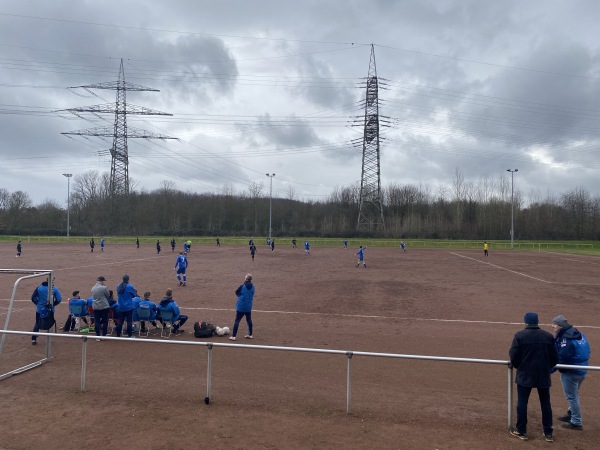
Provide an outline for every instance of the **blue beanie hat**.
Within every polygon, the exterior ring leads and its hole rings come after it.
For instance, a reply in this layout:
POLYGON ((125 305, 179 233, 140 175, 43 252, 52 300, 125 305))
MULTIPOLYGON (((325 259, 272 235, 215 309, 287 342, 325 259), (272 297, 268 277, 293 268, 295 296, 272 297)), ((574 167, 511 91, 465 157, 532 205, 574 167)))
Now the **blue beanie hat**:
POLYGON ((534 312, 527 312, 524 317, 524 323, 528 325, 538 325, 539 321, 538 314, 534 312))

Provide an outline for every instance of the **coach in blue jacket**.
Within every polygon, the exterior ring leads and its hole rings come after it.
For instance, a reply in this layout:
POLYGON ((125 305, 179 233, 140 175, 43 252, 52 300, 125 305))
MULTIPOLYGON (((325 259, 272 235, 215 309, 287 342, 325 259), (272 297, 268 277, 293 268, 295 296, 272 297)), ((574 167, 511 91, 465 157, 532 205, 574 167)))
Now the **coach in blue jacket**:
POLYGON ((117 313, 119 320, 116 330, 117 337, 121 337, 122 329, 125 319, 127 322, 127 333, 130 338, 133 333, 133 329, 132 324, 134 304, 133 303, 133 298, 137 297, 137 291, 129 282, 129 277, 126 273, 122 278, 122 282, 117 287, 117 293, 118 297, 117 306, 117 313))
MULTIPOLYGON (((47 319, 49 315, 53 315, 56 304, 57 306, 63 300, 59 289, 55 286, 52 287, 52 298, 50 304, 48 301, 48 296, 49 292, 48 287, 48 281, 45 281, 35 289, 30 300, 36 305, 36 315, 34 327, 32 331, 35 332, 39 332, 43 319, 47 319)), ((36 345, 38 336, 32 335, 31 339, 32 341, 32 345, 36 345)))
POLYGON ((236 289, 235 294, 238 297, 236 305, 236 315, 232 335, 229 339, 235 341, 236 339, 238 328, 241 320, 245 315, 248 327, 248 333, 245 337, 249 339, 253 339, 253 325, 251 315, 253 304, 253 299, 255 291, 255 287, 252 283, 252 274, 246 274, 244 283, 236 289))
POLYGON ((525 329, 516 333, 509 351, 510 361, 513 367, 517 369, 516 380, 518 396, 516 429, 510 431, 513 436, 523 440, 527 440, 527 409, 529 397, 532 389, 537 388, 542 414, 542 422, 544 435, 547 441, 553 441, 552 412, 550 399, 551 369, 559 362, 553 335, 539 328, 538 314, 530 311, 524 315, 525 329))
MULTIPOLYGON (((559 364, 570 365, 578 365, 587 366, 589 361, 590 347, 586 337, 577 329, 571 325, 563 315, 559 315, 553 319, 553 328, 556 333, 555 342, 558 354, 559 364)), ((569 409, 566 415, 559 416, 558 419, 566 423, 561 426, 564 428, 574 430, 582 430, 582 421, 579 397, 579 390, 586 375, 587 371, 583 369, 559 369, 562 386, 565 396, 569 403, 569 409)))

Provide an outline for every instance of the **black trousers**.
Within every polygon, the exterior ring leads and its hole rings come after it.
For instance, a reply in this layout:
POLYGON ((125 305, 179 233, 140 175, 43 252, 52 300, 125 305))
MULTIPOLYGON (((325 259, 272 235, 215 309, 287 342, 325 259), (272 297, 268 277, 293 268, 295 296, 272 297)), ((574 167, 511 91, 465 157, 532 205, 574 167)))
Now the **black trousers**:
MULTIPOLYGON (((517 419, 516 428, 519 433, 526 434, 527 428, 527 408, 530 395, 533 388, 517 385, 518 400, 517 407, 517 419)), ((553 434, 552 420, 552 412, 550 398, 550 388, 537 388, 542 414, 542 424, 544 434, 551 435, 553 434)))

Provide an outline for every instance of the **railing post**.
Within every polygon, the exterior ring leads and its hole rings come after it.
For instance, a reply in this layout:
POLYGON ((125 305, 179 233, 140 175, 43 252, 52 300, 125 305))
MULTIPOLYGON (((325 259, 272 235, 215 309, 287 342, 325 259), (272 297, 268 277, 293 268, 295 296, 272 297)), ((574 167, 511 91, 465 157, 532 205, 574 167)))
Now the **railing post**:
POLYGON ((351 383, 352 379, 351 374, 351 369, 352 365, 351 364, 353 353, 354 352, 348 351, 346 352, 347 360, 347 390, 346 409, 346 413, 350 415, 351 407, 351 383))
POLYGON ((509 364, 508 367, 508 427, 509 431, 512 427, 513 419, 513 375, 512 365, 509 364))
POLYGON ((88 340, 87 336, 83 336, 82 343, 82 359, 81 380, 81 391, 84 392, 85 390, 86 375, 87 345, 87 340, 88 340))
POLYGON ((207 374, 207 394, 205 398, 204 399, 205 404, 210 404, 211 390, 212 367, 212 353, 213 345, 214 344, 210 343, 207 346, 208 351, 207 374))
MULTIPOLYGON (((50 330, 47 330, 48 338, 47 336, 46 354, 46 358, 49 362, 50 361, 52 353, 52 347, 51 334, 50 330)), ((40 337, 38 334, 38 338, 40 337)))

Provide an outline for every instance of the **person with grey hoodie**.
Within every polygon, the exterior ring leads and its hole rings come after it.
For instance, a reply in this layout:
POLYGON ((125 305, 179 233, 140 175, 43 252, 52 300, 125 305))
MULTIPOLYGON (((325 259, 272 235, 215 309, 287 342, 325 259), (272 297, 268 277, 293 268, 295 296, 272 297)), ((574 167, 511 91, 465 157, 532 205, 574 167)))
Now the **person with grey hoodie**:
POLYGON ((95 325, 95 331, 97 336, 106 336, 108 329, 109 313, 111 305, 109 303, 110 294, 108 288, 104 283, 106 280, 104 276, 99 276, 96 283, 92 288, 92 307, 94 311, 95 325))

